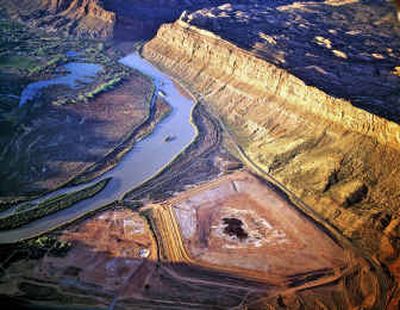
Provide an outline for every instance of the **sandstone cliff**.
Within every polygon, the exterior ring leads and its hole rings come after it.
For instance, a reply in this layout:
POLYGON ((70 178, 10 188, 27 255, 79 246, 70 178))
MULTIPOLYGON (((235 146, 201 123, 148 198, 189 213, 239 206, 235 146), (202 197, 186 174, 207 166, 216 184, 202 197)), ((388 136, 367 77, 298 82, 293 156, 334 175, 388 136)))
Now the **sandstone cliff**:
POLYGON ((33 26, 42 28, 52 32, 64 33, 80 37, 99 38, 103 39, 112 37, 116 19, 115 13, 105 10, 102 6, 100 0, 35 0, 31 1, 23 0, 17 2, 4 0, 0 0, 0 5, 7 13, 11 18, 19 20, 33 26))
POLYGON ((400 125, 355 107, 348 101, 333 97, 315 87, 308 85, 292 74, 230 43, 213 33, 187 23, 185 14, 180 21, 161 27, 155 38, 144 47, 143 55, 188 85, 190 89, 206 102, 233 132, 237 140, 251 160, 264 170, 270 173, 315 210, 320 215, 370 253, 389 265, 395 262, 399 254, 398 240, 400 229, 399 219, 400 187, 398 181, 400 177, 400 125))
MULTIPOLYGON (((27 23, 33 26, 38 26, 50 31, 60 31, 81 37, 107 39, 111 38, 124 41, 134 41, 150 39, 154 35, 161 24, 176 20, 184 10, 192 10, 224 3, 224 0, 151 0, 145 1, 133 0, 22 0, 17 2, 9 0, 0 0, 0 7, 6 11, 10 17, 27 23)), ((237 0, 234 2, 242 2, 245 0, 237 0)))
POLYGON ((390 145, 396 148, 400 148, 400 125, 354 107, 350 102, 330 96, 314 87, 306 85, 303 81, 288 72, 277 67, 226 41, 214 34, 198 28, 180 20, 175 24, 162 26, 155 41, 147 45, 145 51, 150 49, 154 51, 156 46, 161 49, 175 52, 174 42, 179 42, 182 56, 199 66, 204 66, 204 74, 209 71, 211 76, 216 73, 220 87, 231 87, 234 91, 245 93, 255 99, 264 97, 266 95, 279 99, 284 99, 289 109, 309 114, 313 114, 343 127, 348 130, 373 137, 381 143, 390 145), (223 77, 230 78, 224 81, 223 77), (218 52, 213 48, 218 47, 218 52))
MULTIPOLYGON (((195 10, 200 8, 222 4, 227 1, 221 0, 145 0, 103 0, 103 5, 105 9, 116 13, 117 18, 114 32, 116 40, 146 40, 151 38, 155 35, 158 28, 164 23, 171 22, 177 19, 184 10, 195 10)), ((244 0, 235 0, 235 2, 240 2, 244 0)))
POLYGON ((295 75, 307 84, 315 86, 333 97, 346 99, 356 106, 390 120, 400 123, 399 79, 396 75, 400 59, 400 26, 396 20, 394 7, 390 2, 379 0, 364 1, 352 0, 329 0, 315 2, 311 1, 299 2, 288 1, 283 5, 274 4, 240 5, 233 4, 203 9, 187 14, 184 20, 192 25, 219 35, 226 40, 295 75))

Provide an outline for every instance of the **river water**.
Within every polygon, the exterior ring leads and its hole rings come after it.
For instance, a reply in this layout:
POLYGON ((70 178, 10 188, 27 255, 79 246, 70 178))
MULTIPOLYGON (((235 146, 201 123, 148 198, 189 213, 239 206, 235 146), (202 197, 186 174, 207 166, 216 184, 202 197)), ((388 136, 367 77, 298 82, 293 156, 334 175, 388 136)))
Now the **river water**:
POLYGON ((62 189, 49 194, 32 201, 36 203, 61 194, 75 191, 86 187, 106 178, 112 178, 105 188, 94 197, 81 201, 69 208, 53 214, 16 229, 0 232, 0 243, 10 243, 36 236, 78 218, 86 213, 100 208, 117 200, 122 199, 125 193, 137 187, 147 180, 155 176, 190 144, 192 143, 196 135, 196 129, 191 120, 191 116, 195 101, 184 96, 178 89, 170 77, 136 54, 131 54, 119 61, 123 64, 135 69, 152 78, 156 87, 156 92, 160 91, 165 94, 165 100, 172 106, 172 112, 158 124, 152 134, 136 143, 132 149, 127 153, 115 167, 103 175, 86 184, 62 189), (175 138, 165 142, 167 136, 175 138))
POLYGON ((76 62, 71 62, 63 66, 63 69, 67 71, 67 73, 49 80, 44 80, 36 82, 30 84, 23 90, 21 94, 19 103, 19 107, 23 107, 26 103, 33 99, 40 93, 42 89, 55 85, 64 85, 70 88, 79 88, 83 84, 87 84, 92 82, 98 73, 102 70, 102 66, 97 64, 76 62))

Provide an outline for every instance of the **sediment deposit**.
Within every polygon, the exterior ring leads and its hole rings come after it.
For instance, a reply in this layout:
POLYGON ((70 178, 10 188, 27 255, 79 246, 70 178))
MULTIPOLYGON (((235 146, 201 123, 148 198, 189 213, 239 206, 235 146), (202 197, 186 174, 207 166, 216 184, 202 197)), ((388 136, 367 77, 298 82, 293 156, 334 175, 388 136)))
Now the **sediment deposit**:
MULTIPOLYGON (((159 258, 161 262, 172 262, 176 265, 182 264, 215 272, 220 272, 242 279, 237 284, 237 289, 244 289, 246 282, 257 281, 260 289, 265 287, 264 295, 256 291, 249 291, 249 298, 244 299, 241 305, 250 309, 273 309, 277 305, 296 309, 299 304, 306 308, 349 308, 361 306, 368 308, 380 308, 385 302, 381 294, 385 294, 386 282, 380 283, 380 271, 376 270, 372 272, 368 262, 359 256, 349 247, 333 235, 329 235, 292 206, 287 200, 263 182, 247 172, 236 172, 188 190, 158 204, 148 204, 141 211, 149 221, 159 248, 159 258)), ((191 278, 194 284, 201 280, 194 272, 191 278)), ((211 279, 209 274, 201 277, 203 281, 211 279)), ((209 306, 215 305, 216 299, 209 306)))
MULTIPOLYGON (((219 8, 221 17, 208 10, 203 10, 196 14, 185 14, 175 23, 162 26, 154 39, 144 46, 143 55, 183 82, 219 116, 235 137, 249 159, 263 170, 271 174, 310 206, 317 213, 370 254, 391 266, 399 259, 399 221, 398 217, 400 194, 398 180, 400 176, 400 126, 390 119, 396 119, 398 113, 394 110, 389 120, 382 111, 394 104, 393 97, 388 97, 387 107, 384 101, 374 114, 367 111, 369 104, 376 101, 387 85, 398 90, 396 76, 376 77, 370 76, 369 87, 373 90, 364 98, 353 103, 351 91, 346 97, 332 87, 330 93, 325 92, 332 80, 327 74, 317 87, 307 84, 293 73, 297 71, 286 62, 287 67, 274 65, 268 57, 249 49, 240 42, 235 42, 233 35, 226 37, 223 15, 229 15, 231 10, 244 19, 243 23, 229 24, 229 30, 240 32, 240 27, 257 29, 262 21, 258 15, 259 23, 245 17, 251 15, 244 6, 233 8, 228 5, 219 8), (342 95, 347 99, 340 99, 334 94, 342 95)), ((319 11, 318 3, 308 7, 304 4, 298 4, 299 12, 319 11)), ((355 10, 351 3, 339 4, 340 10, 355 10)), ((350 31, 359 31, 363 24, 358 20, 350 31)), ((338 81, 342 91, 349 80, 338 81)), ((393 37, 394 45, 398 44, 395 27, 393 37)), ((360 78, 367 73, 361 71, 353 79, 360 78)), ((330 59, 318 58, 321 65, 330 59)), ((395 267, 391 271, 399 277, 395 267)), ((332 6, 330 1, 321 5, 332 6)), ((333 58, 341 53, 335 52, 333 58)))

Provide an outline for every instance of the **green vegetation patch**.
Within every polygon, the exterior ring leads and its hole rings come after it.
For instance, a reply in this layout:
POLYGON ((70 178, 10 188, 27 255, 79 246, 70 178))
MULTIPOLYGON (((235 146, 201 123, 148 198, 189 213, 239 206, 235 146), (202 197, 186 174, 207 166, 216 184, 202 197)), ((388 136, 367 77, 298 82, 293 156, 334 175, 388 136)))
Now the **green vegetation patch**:
MULTIPOLYGON (((94 63, 103 66, 103 72, 99 73, 94 81, 86 83, 75 89, 70 89, 62 94, 49 94, 46 104, 52 103, 58 105, 80 102, 86 102, 102 92, 107 91, 118 85, 123 78, 128 76, 131 71, 117 61, 121 56, 109 43, 99 42, 95 40, 79 40, 71 36, 62 37, 51 35, 42 30, 31 28, 17 22, 5 19, 0 17, 0 93, 1 99, 10 101, 15 108, 19 102, 18 98, 22 90, 29 82, 48 79, 60 74, 59 70, 64 63, 76 62, 94 63), (70 51, 76 52, 76 56, 67 56, 70 51), (10 75, 15 83, 9 83, 10 75)), ((43 98, 34 99, 42 103, 43 98)))
POLYGON ((0 70, 14 68, 20 70, 31 70, 37 63, 32 57, 20 56, 3 56, 1 57, 0 58, 0 70))
POLYGON ((23 249, 28 251, 28 256, 32 259, 38 259, 42 257, 46 254, 53 256, 57 256, 61 257, 66 255, 72 245, 69 241, 60 240, 55 236, 49 235, 46 235, 27 241, 21 243, 19 247, 23 249))
POLYGON ((4 230, 13 229, 29 223, 35 220, 67 208, 78 202, 88 198, 92 197, 98 193, 105 188, 111 178, 108 178, 97 183, 89 187, 83 189, 79 191, 68 194, 64 194, 47 200, 39 204, 33 208, 24 210, 24 211, 15 213, 7 217, 0 218, 0 230, 4 230))
POLYGON ((117 78, 112 79, 103 83, 99 85, 93 90, 87 94, 88 99, 89 98, 92 98, 99 94, 103 92, 111 89, 118 85, 121 81, 122 79, 121 77, 117 77, 117 78))

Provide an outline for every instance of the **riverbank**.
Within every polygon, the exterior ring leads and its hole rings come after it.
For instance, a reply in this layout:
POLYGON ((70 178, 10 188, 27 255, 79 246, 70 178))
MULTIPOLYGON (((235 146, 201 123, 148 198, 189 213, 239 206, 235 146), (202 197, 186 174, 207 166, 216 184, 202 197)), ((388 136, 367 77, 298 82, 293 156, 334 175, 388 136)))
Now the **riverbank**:
MULTIPOLYGON (((148 253, 144 250, 121 254, 126 234, 133 233, 134 238, 140 237, 140 233, 135 234, 129 226, 131 215, 125 215, 114 223, 123 237, 110 234, 105 225, 89 224, 101 220, 111 221, 107 211, 100 214, 99 209, 86 207, 91 203, 77 205, 70 209, 75 209, 77 215, 60 225, 58 230, 49 235, 61 236, 72 229, 76 231, 75 243, 67 253, 67 258, 59 257, 53 260, 57 265, 58 273, 49 273, 49 256, 37 259, 30 258, 23 264, 16 264, 6 272, 13 280, 13 288, 7 293, 10 297, 17 293, 28 299, 38 295, 40 302, 50 305, 62 298, 68 298, 72 304, 97 305, 96 300, 103 306, 113 305, 126 306, 134 305, 153 306, 170 303, 188 306, 188 301, 182 296, 196 296, 196 302, 190 306, 219 305, 233 307, 245 299, 245 304, 257 307, 264 307, 278 303, 295 304, 299 299, 309 305, 333 305, 336 300, 330 295, 333 289, 346 302, 352 302, 355 296, 369 299, 372 304, 377 304, 384 289, 366 261, 346 243, 342 244, 341 239, 330 239, 331 235, 300 212, 289 210, 292 217, 302 217, 300 221, 292 219, 291 223, 301 230, 307 229, 318 235, 328 248, 339 247, 348 251, 339 258, 332 256, 318 256, 318 267, 313 260, 307 261, 310 253, 302 253, 300 258, 313 266, 302 273, 295 271, 293 276, 284 275, 282 280, 275 275, 265 277, 255 270, 243 271, 243 266, 237 267, 238 262, 245 257, 226 245, 244 246, 239 239, 230 238, 228 243, 212 247, 215 253, 209 257, 208 251, 201 250, 202 259, 218 263, 197 263, 198 254, 187 252, 188 248, 196 252, 196 245, 201 244, 204 237, 211 238, 212 243, 221 236, 198 233, 199 242, 188 242, 185 236, 188 229, 185 212, 192 212, 184 206, 197 201, 207 200, 200 206, 208 206, 213 204, 218 195, 220 203, 212 210, 224 209, 221 219, 231 218, 230 209, 235 208, 235 214, 242 222, 245 233, 255 238, 261 224, 250 215, 252 209, 261 209, 264 217, 293 239, 289 247, 276 252, 276 256, 295 255, 299 242, 316 254, 316 249, 304 231, 298 236, 284 224, 287 218, 277 221, 273 216, 283 216, 279 211, 276 215, 266 214, 278 201, 286 207, 291 204, 281 192, 275 192, 274 187, 266 187, 264 183, 247 172, 231 173, 241 167, 241 163, 225 150, 222 144, 236 143, 226 134, 224 126, 206 110, 204 105, 198 104, 185 115, 197 128, 191 144, 180 144, 179 152, 170 155, 170 160, 159 167, 158 172, 147 178, 143 184, 121 198, 119 202, 135 210, 143 204, 139 211, 147 218, 157 245, 157 256, 154 242, 148 255, 154 255, 149 259, 143 258, 138 262, 138 253, 148 253), (94 243, 82 248, 81 243, 87 235, 87 227, 98 228, 95 235, 104 241, 100 244, 119 243, 108 257, 102 256, 98 268, 87 273, 70 267, 79 265, 77 252, 92 256, 94 243), (60 292, 57 286, 51 290, 46 301, 33 291, 46 290, 55 279, 69 280, 73 290, 60 292), (255 196, 248 199, 232 201, 231 191, 242 191, 253 185, 258 183, 255 196), (41 271, 33 270, 31 281, 27 283, 13 275, 28 269, 29 264, 38 264, 41 271), (129 277, 133 275, 136 281, 118 281, 110 296, 106 291, 108 280, 129 277), (97 285, 95 302, 91 297, 94 293, 92 289, 87 299, 83 300, 76 294, 77 290, 84 295, 93 284, 97 285), (170 295, 171 285, 181 287, 179 297, 170 295), (219 289, 220 301, 210 300, 209 295, 219 289), (227 266, 223 255, 217 254, 228 251, 231 266, 227 266), (345 284, 349 283, 361 289, 353 294, 345 284), (113 273, 106 266, 121 266, 121 272, 113 273), (374 290, 365 290, 361 284, 366 279, 374 290), (162 290, 158 289, 156 297, 152 288, 159 283, 162 278, 162 290), (267 196, 273 200, 262 204, 254 202, 267 196), (234 185, 219 187, 225 180, 231 180, 234 185), (94 277, 82 280, 84 274, 94 277), (331 290, 324 290, 329 283, 331 290), (152 207, 155 202, 161 207, 152 207), (170 206, 177 206, 173 212, 170 206), (330 268, 323 268, 327 262, 330 268), (64 226, 74 221, 73 225, 64 226), (217 265, 223 261, 224 266, 217 265), (193 283, 189 287, 187 281, 193 283)), ((124 172, 121 176, 137 174, 141 164, 150 162, 148 155, 143 162, 131 162, 135 157, 134 147, 113 170, 124 172)), ((176 140, 165 142, 164 121, 175 115, 173 110, 171 115, 161 122, 153 134, 141 141, 158 136, 156 151, 161 146, 167 147, 176 140)), ((120 187, 123 183, 114 182, 114 186, 91 202, 105 206, 104 196, 114 195, 115 186, 120 187)), ((252 254, 254 266, 266 256, 255 247, 245 255, 252 254)), ((269 246, 266 240, 283 237, 281 232, 274 234, 267 234, 259 240, 269 246)), ((208 231, 207 227, 213 223, 203 222, 197 229, 208 231)), ((198 209, 200 221, 209 215, 198 209)), ((283 266, 284 261, 276 260, 276 266, 283 266)), ((122 207, 114 204, 115 210, 122 207)), ((273 229, 264 223, 264 228, 273 229)), ((172 99, 167 91, 166 98, 172 99)), ((263 263, 261 268, 269 267, 263 263)))
POLYGON ((22 24, 1 17, 0 48, 0 127, 0 207, 28 199, 61 186, 101 159, 124 140, 147 116, 149 112, 146 106, 147 97, 151 92, 152 82, 118 62, 123 53, 109 43, 92 40, 81 40, 68 36, 57 36, 38 29, 34 30, 22 24), (86 151, 89 146, 94 153, 86 151), (87 69, 91 69, 91 78, 89 75, 87 69))
POLYGON ((134 144, 144 138, 151 133, 159 122, 160 122, 171 113, 171 107, 166 101, 159 97, 153 91, 153 97, 150 101, 149 115, 141 124, 134 129, 122 143, 115 148, 101 160, 87 169, 81 174, 76 177, 64 186, 73 186, 89 182, 115 167, 125 154, 131 150, 134 146, 134 144))
MULTIPOLYGON (((118 87, 114 89, 99 95, 88 103, 83 102, 70 105, 55 106, 49 105, 39 110, 30 116, 29 126, 23 132, 16 136, 4 151, 15 149, 14 156, 7 164, 7 169, 3 170, 3 173, 9 172, 2 182, 3 192, 10 196, 20 196, 31 197, 54 190, 68 183, 78 175, 100 161, 129 137, 135 129, 143 124, 148 117, 150 108, 150 103, 154 90, 150 80, 136 72, 132 72, 130 77, 118 87)), ((3 195, 3 199, 7 198, 3 195)))
POLYGON ((70 207, 74 204, 78 202, 92 197, 99 193, 108 183, 109 179, 105 179, 93 185, 76 192, 66 194, 53 198, 51 198, 35 205, 31 205, 28 203, 22 206, 17 210, 11 214, 0 218, 0 230, 10 230, 28 224, 33 221, 70 207))
MULTIPOLYGON (((81 189, 103 179, 111 178, 109 182, 103 191, 91 198, 76 204, 67 209, 42 218, 16 229, 0 233, 0 243, 11 243, 35 237, 71 222, 89 213, 93 212, 122 199, 125 193, 146 181, 151 179, 161 171, 185 149, 190 145, 197 134, 195 127, 191 120, 194 101, 182 95, 180 91, 176 88, 174 82, 156 68, 136 54, 131 54, 120 61, 131 68, 139 71, 152 79, 156 86, 156 92, 162 92, 167 101, 172 107, 172 113, 162 120, 152 134, 145 137, 126 153, 115 167, 100 177, 83 185, 71 186, 54 191, 31 202, 37 203, 81 189), (175 137, 167 142, 166 137, 175 137)), ((158 113, 159 118, 164 113, 158 113)), ((147 131, 141 131, 142 136, 147 131)))
POLYGON ((124 201, 128 206, 146 198, 157 201, 165 199, 189 187, 194 186, 209 181, 221 174, 228 173, 242 167, 242 165, 236 158, 226 151, 222 144, 223 138, 221 128, 216 118, 206 110, 202 104, 197 104, 193 111, 192 118, 198 133, 195 140, 184 150, 167 166, 156 176, 144 183, 139 187, 132 190, 125 194, 124 201))

